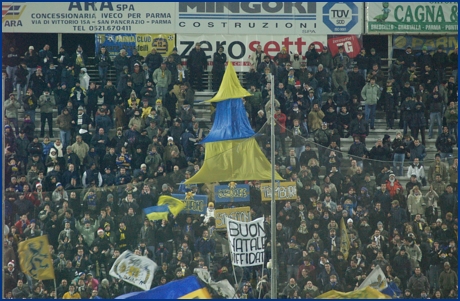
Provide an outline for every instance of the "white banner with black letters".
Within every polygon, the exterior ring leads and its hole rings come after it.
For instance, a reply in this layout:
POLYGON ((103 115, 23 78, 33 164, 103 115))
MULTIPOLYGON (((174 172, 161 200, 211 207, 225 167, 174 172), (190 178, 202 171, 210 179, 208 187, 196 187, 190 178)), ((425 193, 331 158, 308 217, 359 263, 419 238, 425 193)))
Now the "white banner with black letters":
POLYGON ((150 290, 151 284, 153 280, 155 269, 157 268, 157 264, 153 261, 146 257, 133 254, 131 251, 127 250, 118 257, 109 273, 112 276, 127 282, 140 288, 144 290, 150 290))
POLYGON ((249 266, 264 265, 264 257, 266 234, 264 226, 264 219, 262 217, 250 222, 241 222, 227 218, 226 220, 229 243, 231 251, 231 256, 233 265, 238 266, 249 266))

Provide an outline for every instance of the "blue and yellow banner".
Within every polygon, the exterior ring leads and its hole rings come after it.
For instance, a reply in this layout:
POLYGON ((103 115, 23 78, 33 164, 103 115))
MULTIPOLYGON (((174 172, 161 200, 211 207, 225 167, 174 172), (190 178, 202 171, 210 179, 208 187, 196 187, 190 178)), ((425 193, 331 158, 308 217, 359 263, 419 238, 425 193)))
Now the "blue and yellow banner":
POLYGON ((105 46, 110 55, 113 60, 122 48, 126 49, 128 56, 131 56, 134 49, 138 51, 141 56, 146 57, 151 52, 152 48, 156 48, 158 53, 162 55, 164 58, 171 54, 172 50, 175 46, 175 34, 124 34, 103 33, 99 34, 95 34, 95 49, 97 54, 101 47, 105 46))
POLYGON ((214 189, 215 193, 215 199, 216 203, 237 202, 250 202, 250 189, 248 184, 237 184, 232 182, 227 185, 216 185, 214 189))
POLYGON ((143 210, 145 214, 148 219, 153 221, 158 220, 168 219, 169 209, 167 205, 163 205, 161 206, 155 206, 144 208, 143 210))
POLYGON ((201 284, 196 276, 190 276, 181 280, 173 281, 161 286, 155 287, 154 289, 144 292, 135 292, 116 297, 116 299, 149 299, 153 300, 160 299, 211 299, 211 296, 206 287, 201 284))
POLYGON ((206 214, 208 201, 208 196, 204 195, 194 195, 191 193, 187 194, 172 194, 172 197, 178 199, 183 202, 185 203, 185 208, 179 213, 186 214, 206 214))
POLYGON ((28 239, 25 241, 19 243, 18 248, 18 252, 20 264, 21 269, 23 273, 29 275, 34 279, 41 280, 55 279, 53 264, 51 256, 49 252, 49 246, 47 234, 36 238, 28 239))

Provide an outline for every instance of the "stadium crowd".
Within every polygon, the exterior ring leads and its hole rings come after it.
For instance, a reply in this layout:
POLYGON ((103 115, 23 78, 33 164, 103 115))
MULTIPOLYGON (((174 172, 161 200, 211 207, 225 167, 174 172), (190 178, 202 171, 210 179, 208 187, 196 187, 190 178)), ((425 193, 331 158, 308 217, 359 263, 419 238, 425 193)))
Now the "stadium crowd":
MULTIPOLYGON (((183 67, 176 48, 165 60, 155 49, 144 58, 135 51, 129 58, 124 49, 112 60, 103 46, 93 59, 99 74, 97 81, 88 76, 89 56, 81 47, 69 54, 62 46, 57 54, 52 53, 48 44, 38 51, 32 45, 24 55, 11 46, 3 56, 5 88, 5 202, 3 296, 7 298, 111 298, 140 289, 109 275, 114 260, 127 249, 158 263, 152 287, 191 275, 196 267, 207 267, 215 281, 226 279, 237 288, 239 298, 263 298, 269 296, 271 272, 259 267, 244 268, 232 267, 229 254, 219 251, 219 241, 225 240, 225 233, 215 230, 215 220, 204 216, 180 214, 161 221, 145 220, 142 209, 156 205, 159 196, 189 192, 208 195, 213 202, 213 184, 185 185, 184 181, 198 172, 203 164, 205 149, 200 143, 207 131, 194 109, 195 91, 203 90, 201 77, 207 66, 206 57, 198 42, 183 67), (52 280, 37 281, 21 271, 18 255, 18 242, 47 234, 57 282, 56 292, 52 280), (116 71, 116 82, 109 80, 110 69, 116 71), (36 117, 40 116, 41 129, 35 129, 36 117), (54 137, 54 128, 59 128, 59 137, 54 137)), ((260 135, 259 142, 268 159, 271 147, 276 149, 276 169, 285 179, 296 183, 298 199, 277 203, 277 217, 270 217, 270 204, 261 202, 260 181, 247 181, 251 188, 250 206, 253 219, 265 215, 268 234, 272 223, 276 223, 279 295, 286 298, 312 298, 332 289, 345 292, 356 289, 377 264, 402 291, 401 298, 457 298, 458 186, 458 161, 453 149, 457 144, 458 97, 457 92, 457 49, 448 56, 441 45, 432 55, 424 49, 414 54, 411 47, 389 67, 388 77, 382 70, 382 60, 373 48, 368 55, 365 49, 352 60, 341 46, 337 55, 332 56, 328 48, 316 49, 313 43, 305 54, 290 54, 284 48, 274 57, 264 54, 260 45, 251 56, 251 70, 245 76, 245 86, 252 95, 243 100, 251 125, 260 135), (375 111, 384 111, 387 129, 401 129, 393 140, 387 134, 374 145, 366 144, 366 137, 376 128, 375 111), (347 259, 340 250, 340 222, 344 218, 350 245, 347 259), (275 120, 276 146, 269 145, 267 119, 273 113, 275 120), (436 137, 436 158, 426 157, 425 142, 436 137), (275 85, 275 112, 270 112, 271 85, 275 85), (348 151, 339 147, 344 139, 354 140, 348 151), (409 178, 404 187, 395 176, 409 178), (448 66, 454 68, 451 76, 445 75, 448 66)), ((213 55, 212 90, 217 92, 225 70, 225 49, 221 47, 213 55)), ((271 256, 270 238, 266 246, 266 263, 271 256)))

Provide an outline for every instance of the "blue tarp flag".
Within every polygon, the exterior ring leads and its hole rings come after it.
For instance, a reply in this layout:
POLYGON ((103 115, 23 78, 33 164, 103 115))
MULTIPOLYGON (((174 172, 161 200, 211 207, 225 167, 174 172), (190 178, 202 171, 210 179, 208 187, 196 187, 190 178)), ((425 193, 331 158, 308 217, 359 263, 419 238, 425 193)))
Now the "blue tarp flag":
POLYGON ((387 287, 385 289, 381 290, 382 293, 387 295, 393 298, 397 298, 401 295, 401 291, 394 282, 389 282, 387 287))
POLYGON ((215 120, 209 134, 201 143, 205 143, 240 139, 252 137, 255 134, 250 124, 241 98, 236 98, 218 102, 216 110, 215 120))
POLYGON ((181 280, 173 281, 163 285, 154 288, 148 291, 142 292, 137 292, 129 293, 115 298, 118 299, 150 299, 154 300, 159 299, 177 299, 181 298, 186 299, 210 299, 211 297, 209 293, 205 287, 201 284, 196 276, 190 276, 181 280))

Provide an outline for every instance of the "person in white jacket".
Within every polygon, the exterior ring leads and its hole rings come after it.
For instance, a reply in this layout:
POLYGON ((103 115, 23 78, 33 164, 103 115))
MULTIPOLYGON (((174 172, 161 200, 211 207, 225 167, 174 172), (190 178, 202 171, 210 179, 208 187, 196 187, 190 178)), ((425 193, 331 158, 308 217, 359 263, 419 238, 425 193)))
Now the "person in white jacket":
POLYGON ((79 76, 80 84, 80 85, 83 89, 88 90, 90 81, 90 77, 87 72, 87 68, 82 68, 81 67, 79 76))
POLYGON ((423 165, 421 164, 420 163, 418 158, 415 158, 413 161, 413 165, 412 163, 409 167, 406 175, 409 180, 413 174, 415 174, 418 182, 419 181, 421 183, 425 186, 426 185, 425 170, 423 165))

